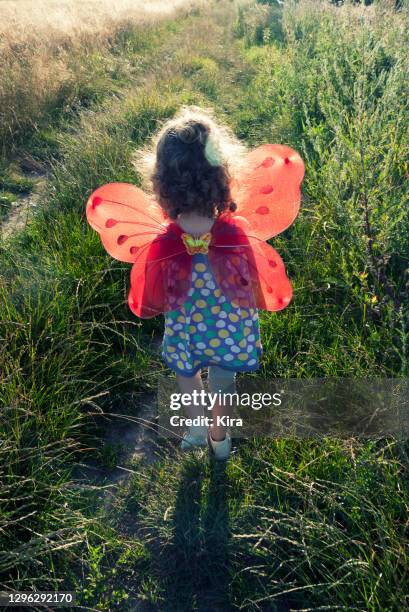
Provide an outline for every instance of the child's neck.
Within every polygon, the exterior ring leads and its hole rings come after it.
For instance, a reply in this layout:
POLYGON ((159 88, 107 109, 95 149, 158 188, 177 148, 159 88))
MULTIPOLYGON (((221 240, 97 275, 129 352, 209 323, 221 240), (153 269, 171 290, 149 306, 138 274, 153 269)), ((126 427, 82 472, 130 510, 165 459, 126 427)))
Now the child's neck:
POLYGON ((208 232, 212 227, 215 220, 214 218, 205 217, 194 212, 187 213, 183 213, 179 215, 176 221, 181 228, 187 233, 194 235, 201 235, 208 232))

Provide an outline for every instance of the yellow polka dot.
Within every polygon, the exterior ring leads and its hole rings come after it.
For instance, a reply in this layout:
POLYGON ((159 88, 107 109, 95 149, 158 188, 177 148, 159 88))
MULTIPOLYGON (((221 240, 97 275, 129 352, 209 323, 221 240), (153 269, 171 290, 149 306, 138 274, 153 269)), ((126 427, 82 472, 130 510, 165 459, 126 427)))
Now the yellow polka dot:
POLYGON ((186 340, 186 334, 184 332, 180 332, 179 334, 180 338, 184 340, 185 338, 186 340))
POLYGON ((209 356, 213 356, 215 352, 214 350, 210 349, 205 349, 204 352, 205 355, 209 356))
POLYGON ((211 339, 209 343, 211 347, 216 347, 220 346, 221 343, 219 339, 215 338, 213 339, 211 339))
POLYGON ((195 313, 192 317, 192 318, 195 322, 199 322, 203 320, 203 315, 199 313, 195 313))
POLYGON ((241 310, 241 314, 242 318, 248 318, 249 314, 246 310, 241 310))
POLYGON ((165 330, 165 334, 171 336, 175 335, 174 334, 173 330, 169 327, 166 327, 165 330))
POLYGON ((213 306, 211 309, 212 314, 217 314, 219 313, 221 309, 220 306, 213 306))
POLYGON ((248 359, 248 357, 249 357, 247 353, 241 353, 238 355, 238 359, 241 361, 244 361, 248 359))
POLYGON ((218 335, 222 338, 227 338, 229 336, 229 332, 227 330, 223 329, 218 332, 218 335))
POLYGON ((177 361, 177 366, 178 368, 183 370, 184 366, 183 362, 180 360, 177 361))
POLYGON ((249 327, 244 327, 244 336, 248 336, 251 332, 251 328, 249 327))
POLYGON ((183 361, 187 361, 187 356, 185 352, 183 350, 180 354, 180 356, 183 361))
POLYGON ((177 317, 177 321, 181 323, 185 323, 185 317, 182 315, 181 315, 177 317))
POLYGON ((175 352, 176 348, 175 350, 175 347, 171 346, 168 346, 167 349, 167 351, 171 353, 175 352))
POLYGON ((244 339, 243 339, 239 342, 239 346, 242 348, 245 348, 247 344, 246 340, 244 339))
POLYGON ((206 268, 204 264, 202 263, 199 263, 195 264, 195 270, 198 272, 204 272, 206 268))
POLYGON ((239 307, 239 303, 237 301, 233 300, 231 303, 231 305, 234 307, 232 308, 237 308, 239 307))
POLYGON ((198 288, 202 288, 204 285, 204 280, 202 279, 197 279, 195 282, 195 287, 198 288))
POLYGON ((205 308, 206 306, 206 302, 203 300, 200 299, 195 302, 195 303, 198 308, 205 308))
POLYGON ((259 340, 257 340, 256 343, 255 342, 257 348, 261 347, 261 341, 259 340))
POLYGON ((191 334, 195 333, 197 329, 196 326, 192 325, 189 326, 189 331, 191 334))
POLYGON ((239 319, 238 315, 234 313, 231 313, 228 315, 230 320, 233 322, 237 322, 239 319))
POLYGON ((219 297, 221 296, 221 291, 219 288, 214 291, 214 296, 218 298, 219 297))

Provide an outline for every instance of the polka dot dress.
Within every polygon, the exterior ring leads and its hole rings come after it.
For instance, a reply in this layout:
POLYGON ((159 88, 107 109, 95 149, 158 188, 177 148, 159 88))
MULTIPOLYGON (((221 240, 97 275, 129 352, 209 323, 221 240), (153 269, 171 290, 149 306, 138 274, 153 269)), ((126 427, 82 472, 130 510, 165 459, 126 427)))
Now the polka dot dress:
POLYGON ((183 307, 166 313, 162 356, 171 369, 184 376, 192 376, 204 366, 214 365, 235 371, 252 371, 258 369, 261 346, 258 313, 256 309, 243 309, 228 301, 222 293, 215 280, 206 255, 194 254, 192 264, 192 284, 183 307))

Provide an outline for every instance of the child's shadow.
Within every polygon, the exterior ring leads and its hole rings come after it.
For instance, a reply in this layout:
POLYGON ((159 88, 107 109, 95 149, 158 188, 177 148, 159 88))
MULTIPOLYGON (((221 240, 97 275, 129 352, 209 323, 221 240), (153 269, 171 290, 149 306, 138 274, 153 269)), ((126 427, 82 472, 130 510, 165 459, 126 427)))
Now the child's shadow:
POLYGON ((185 463, 175 506, 173 536, 173 552, 172 559, 175 565, 169 568, 169 577, 167 584, 164 609, 171 611, 179 611, 222 612, 230 610, 228 589, 229 585, 229 541, 230 535, 228 509, 226 463, 211 461, 209 467, 209 479, 205 479, 206 464, 193 457, 185 463))

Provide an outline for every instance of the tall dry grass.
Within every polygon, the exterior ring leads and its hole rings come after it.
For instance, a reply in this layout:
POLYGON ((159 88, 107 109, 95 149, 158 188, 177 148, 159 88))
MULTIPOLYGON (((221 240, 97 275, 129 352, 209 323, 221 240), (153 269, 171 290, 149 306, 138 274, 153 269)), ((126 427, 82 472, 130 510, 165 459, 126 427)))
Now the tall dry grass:
MULTIPOLYGON (((51 0, 43 0, 34 3, 28 0, 7 0, 0 3, 0 63, 2 67, 0 75, 0 148, 4 156, 29 137, 43 123, 51 122, 49 117, 78 106, 97 96, 104 90, 103 79, 98 79, 98 73, 112 72, 113 78, 120 78, 120 68, 114 58, 108 56, 111 49, 114 53, 119 43, 126 43, 127 34, 135 37, 135 26, 151 25, 175 13, 189 11, 200 4, 202 0, 178 0, 145 2, 141 0, 119 0, 114 3, 104 0, 65 0, 58 2, 51 0)), ((135 46, 129 52, 135 51, 135 46)))
POLYGON ((118 0, 114 3, 107 0, 64 0, 60 1, 50 0, 39 0, 34 3, 30 0, 4 0, 0 5, 0 34, 8 40, 12 40, 22 36, 23 40, 30 34, 37 36, 45 33, 48 37, 50 33, 61 32, 64 36, 70 34, 76 36, 80 33, 94 34, 99 32, 102 27, 109 27, 118 22, 130 20, 138 22, 155 19, 159 16, 166 16, 181 8, 194 4, 191 0, 157 0, 146 2, 142 0, 118 0))

